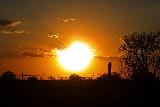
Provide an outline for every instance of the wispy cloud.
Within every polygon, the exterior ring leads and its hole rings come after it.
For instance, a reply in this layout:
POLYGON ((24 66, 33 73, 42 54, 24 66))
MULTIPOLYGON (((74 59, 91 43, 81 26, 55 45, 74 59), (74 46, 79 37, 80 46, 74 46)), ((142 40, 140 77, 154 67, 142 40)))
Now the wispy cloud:
POLYGON ((45 55, 40 53, 30 52, 24 52, 20 54, 27 57, 45 57, 45 55))
POLYGON ((64 43, 63 35, 58 33, 56 34, 48 34, 47 36, 52 39, 53 39, 56 46, 55 47, 55 48, 60 49, 64 48, 66 45, 64 43))
POLYGON ((1 33, 8 34, 25 34, 29 33, 29 31, 21 30, 2 30, 1 33))
POLYGON ((48 37, 57 39, 59 37, 59 33, 55 34, 49 34, 48 37))
POLYGON ((0 19, 0 26, 3 27, 15 27, 21 24, 22 22, 22 21, 15 19, 0 19))
POLYGON ((51 57, 56 56, 54 54, 44 53, 30 52, 24 52, 19 55, 21 55, 27 57, 51 57))
POLYGON ((26 50, 23 52, 19 54, 26 57, 51 57, 55 56, 55 52, 54 54, 53 49, 49 49, 39 48, 34 48, 36 49, 26 50))
POLYGON ((72 23, 76 21, 77 21, 77 19, 70 17, 63 18, 59 17, 57 17, 57 21, 59 22, 68 23, 72 23))
POLYGON ((23 23, 22 21, 15 19, 0 19, 0 34, 26 34, 30 32, 27 30, 25 30, 21 28, 17 27, 18 26, 23 23))
POLYGON ((99 60, 107 60, 107 57, 103 56, 95 56, 93 57, 99 60))
POLYGON ((103 61, 110 59, 110 60, 113 59, 111 60, 118 59, 120 58, 116 56, 100 56, 96 55, 95 57, 94 55, 94 58, 100 60, 105 60, 103 61))

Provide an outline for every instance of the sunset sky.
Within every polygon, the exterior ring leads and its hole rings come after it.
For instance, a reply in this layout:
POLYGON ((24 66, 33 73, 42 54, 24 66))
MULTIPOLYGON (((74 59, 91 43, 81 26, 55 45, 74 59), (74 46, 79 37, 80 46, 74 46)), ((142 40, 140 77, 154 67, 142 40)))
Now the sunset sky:
MULTIPOLYGON (((22 73, 32 74, 30 73, 49 75, 47 74, 62 75, 68 72, 60 72, 62 71, 56 61, 56 57, 53 53, 53 49, 60 48, 62 43, 66 47, 74 41, 81 41, 88 44, 95 50, 95 54, 100 57, 106 57, 110 56, 113 61, 118 55, 118 51, 117 51, 120 46, 119 39, 122 35, 134 32, 149 31, 156 31, 160 30, 160 0, 0 0, 0 74, 8 69, 17 73, 22 73), (58 36, 58 39, 55 37, 58 36)), ((99 58, 92 62, 92 67, 87 70, 84 75, 88 75, 102 73, 106 71, 107 64, 104 58, 99 58)))

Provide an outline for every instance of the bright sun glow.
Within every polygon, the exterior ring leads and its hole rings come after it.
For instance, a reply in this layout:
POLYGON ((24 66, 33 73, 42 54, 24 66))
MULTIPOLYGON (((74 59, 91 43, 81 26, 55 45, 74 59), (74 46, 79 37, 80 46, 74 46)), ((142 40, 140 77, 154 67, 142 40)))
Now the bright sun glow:
POLYGON ((75 43, 71 44, 71 46, 63 50, 58 50, 57 52, 58 56, 58 60, 61 66, 65 67, 64 68, 73 72, 78 72, 86 68, 90 63, 93 57, 93 53, 91 49, 85 44, 81 42, 73 42, 75 43))

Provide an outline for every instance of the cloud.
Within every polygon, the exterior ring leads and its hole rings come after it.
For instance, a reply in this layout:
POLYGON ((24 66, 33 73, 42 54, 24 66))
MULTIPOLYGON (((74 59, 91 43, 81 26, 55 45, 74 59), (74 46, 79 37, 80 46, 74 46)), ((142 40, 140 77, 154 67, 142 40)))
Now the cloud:
POLYGON ((1 33, 8 34, 25 34, 29 33, 29 31, 21 30, 2 30, 1 33))
POLYGON ((54 38, 57 39, 59 36, 59 34, 52 34, 47 36, 50 38, 54 38))
POLYGON ((108 57, 102 56, 94 56, 96 59, 101 60, 118 60, 120 58, 116 56, 106 56, 108 57))
POLYGON ((15 30, 14 32, 18 34, 27 33, 29 33, 29 31, 21 30, 15 30))
POLYGON ((40 52, 51 52, 53 50, 41 48, 38 48, 37 51, 40 52))
POLYGON ((78 20, 76 19, 71 17, 63 18, 57 17, 57 21, 67 23, 72 23, 78 20))
POLYGON ((15 19, 0 19, 0 26, 3 27, 15 27, 21 24, 22 22, 22 21, 15 19))
POLYGON ((29 31, 22 29, 17 28, 18 25, 22 24, 22 21, 15 19, 0 19, 0 33, 5 34, 25 34, 29 33, 29 31))
POLYGON ((24 52, 20 54, 27 57, 45 57, 44 54, 37 53, 31 52, 24 52))
POLYGON ((1 31, 1 33, 10 34, 14 33, 11 31, 1 31))
POLYGON ((60 49, 64 48, 65 47, 67 46, 64 44, 63 34, 56 33, 58 34, 48 34, 47 36, 52 39, 53 39, 55 44, 55 48, 60 49))
POLYGON ((107 57, 103 56, 94 56, 96 59, 101 60, 107 60, 107 57))
POLYGON ((19 54, 27 57, 51 57, 55 56, 55 54, 52 49, 50 49, 39 48, 32 50, 23 52, 19 54))
POLYGON ((26 46, 23 46, 19 45, 18 48, 24 50, 30 51, 41 52, 51 52, 52 50, 53 49, 43 48, 38 48, 26 46))

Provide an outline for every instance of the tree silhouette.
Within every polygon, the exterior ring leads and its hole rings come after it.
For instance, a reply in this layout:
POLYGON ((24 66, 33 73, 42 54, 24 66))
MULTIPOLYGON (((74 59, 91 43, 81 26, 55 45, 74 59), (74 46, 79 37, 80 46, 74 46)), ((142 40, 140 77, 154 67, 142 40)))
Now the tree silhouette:
POLYGON ((69 77, 70 80, 82 80, 82 77, 78 76, 80 75, 75 74, 71 74, 69 77))
POLYGON ((107 80, 108 78, 107 74, 105 73, 96 78, 96 80, 107 80))
POLYGON ((28 76, 27 80, 32 80, 30 81, 38 80, 38 78, 33 76, 29 77, 28 76))
POLYGON ((111 78, 108 79, 108 74, 105 73, 96 78, 96 80, 122 80, 121 75, 115 72, 114 72, 112 73, 111 74, 111 78))
POLYGON ((16 76, 13 72, 9 71, 7 71, 3 73, 0 78, 2 80, 17 80, 16 76))
POLYGON ((122 80, 123 79, 120 74, 120 73, 113 72, 111 75, 113 81, 114 80, 122 80))
POLYGON ((157 73, 160 69, 160 32, 152 32, 148 33, 142 32, 140 33, 135 33, 128 35, 123 36, 121 39, 120 38, 122 44, 120 48, 119 49, 121 60, 120 58, 121 67, 120 65, 120 70, 124 76, 128 77, 129 79, 136 80, 140 80, 153 79, 153 77, 155 78, 157 73))

